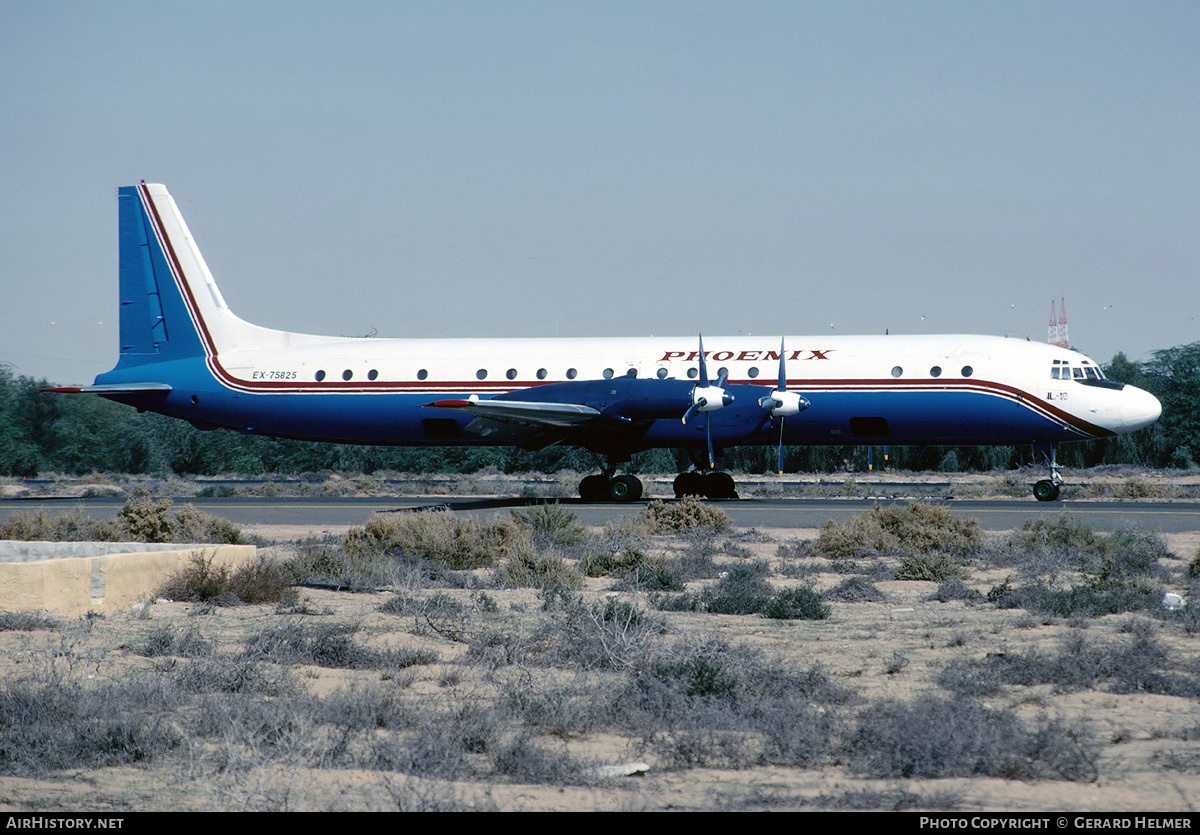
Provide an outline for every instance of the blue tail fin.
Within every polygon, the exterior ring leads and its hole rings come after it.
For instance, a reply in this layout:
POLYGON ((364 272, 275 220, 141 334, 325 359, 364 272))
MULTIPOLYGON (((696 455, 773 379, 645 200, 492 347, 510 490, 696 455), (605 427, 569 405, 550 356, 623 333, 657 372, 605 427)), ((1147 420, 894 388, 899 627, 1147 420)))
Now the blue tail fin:
POLYGON ((145 185, 119 188, 119 232, 120 356, 117 368, 203 355, 205 351, 192 316, 184 300, 178 276, 179 264, 154 204, 145 193, 145 185))

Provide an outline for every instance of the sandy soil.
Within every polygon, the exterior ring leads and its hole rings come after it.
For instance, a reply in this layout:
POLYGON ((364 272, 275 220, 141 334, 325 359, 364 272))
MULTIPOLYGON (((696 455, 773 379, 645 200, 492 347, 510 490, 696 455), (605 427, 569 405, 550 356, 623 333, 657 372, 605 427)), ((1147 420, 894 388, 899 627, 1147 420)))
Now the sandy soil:
MULTIPOLYGON (((424 798, 427 805, 451 795, 458 806, 522 810, 806 809, 870 790, 880 796, 954 797, 954 810, 1063 811, 1196 810, 1200 805, 1200 713, 1194 700, 1143 693, 1063 692, 1044 686, 1012 688, 990 701, 997 707, 1014 707, 1027 718, 1057 717, 1085 723, 1090 737, 1103 747, 1098 778, 1093 782, 1007 780, 992 778, 869 780, 838 767, 663 770, 651 761, 649 773, 590 786, 531 785, 502 783, 442 785, 377 772, 269 766, 230 779, 175 759, 146 766, 80 770, 34 778, 0 776, 0 810, 103 809, 123 810, 276 808, 330 810, 381 810, 397 808, 397 798, 424 798)), ((823 664, 837 681, 865 698, 906 698, 936 689, 935 676, 951 659, 1052 648, 1071 633, 1082 629, 1093 640, 1119 640, 1130 618, 1121 614, 1074 624, 1050 619, 1033 621, 1024 611, 930 600, 934 583, 890 580, 875 583, 888 599, 880 603, 833 603, 833 615, 826 621, 771 621, 760 617, 667 613, 670 632, 715 635, 754 647, 783 664, 823 664)), ((147 621, 125 613, 67 632, 0 632, 0 680, 13 680, 68 648, 85 676, 112 677, 152 663, 129 649, 153 627, 199 625, 220 643, 233 645, 251 631, 284 617, 265 605, 230 608, 200 616, 197 604, 158 602, 147 621)), ((413 669, 408 692, 435 694, 446 690, 446 670, 463 647, 435 636, 415 634, 403 621, 376 611, 386 593, 353 594, 308 588, 302 604, 338 620, 359 623, 366 640, 381 646, 434 646, 444 663, 413 669)), ((566 741, 570 752, 612 763, 643 758, 626 740, 597 734, 566 741)), ((307 690, 322 696, 380 674, 310 667, 301 674, 307 690)), ((1159 634, 1179 666, 1195 672, 1200 665, 1198 638, 1164 626, 1159 634)), ((756 558, 777 564, 779 543, 815 535, 816 531, 766 530, 765 541, 744 542, 756 558)), ((1199 532, 1164 536, 1178 561, 1171 567, 1177 572, 1200 548, 1199 532)), ((488 590, 503 610, 537 607, 538 596, 530 589, 488 590)), ((974 568, 968 584, 982 592, 1007 578, 1005 570, 974 568)), ((340 530, 321 531, 257 526, 252 532, 283 541, 340 530)), ((835 586, 845 575, 825 574, 805 578, 819 589, 835 586)), ((612 581, 589 580, 587 593, 601 596, 612 581)), ((771 580, 781 587, 801 582, 777 574, 771 580)))

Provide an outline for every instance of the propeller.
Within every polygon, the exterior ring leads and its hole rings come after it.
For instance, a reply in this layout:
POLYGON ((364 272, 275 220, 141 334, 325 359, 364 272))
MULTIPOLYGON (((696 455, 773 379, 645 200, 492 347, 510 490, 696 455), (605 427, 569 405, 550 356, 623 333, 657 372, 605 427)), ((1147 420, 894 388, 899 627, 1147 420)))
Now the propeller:
POLYGON ((784 338, 781 336, 781 346, 779 354, 778 388, 758 401, 760 405, 772 419, 778 419, 780 434, 777 461, 777 471, 781 476, 783 472, 783 456, 784 418, 789 415, 795 415, 806 409, 811 405, 809 401, 796 392, 789 392, 786 385, 785 352, 784 338))
POLYGON ((699 337, 699 377, 691 396, 691 404, 682 417, 682 421, 685 426, 689 419, 698 413, 705 413, 705 428, 708 451, 709 469, 715 469, 715 459, 711 436, 710 422, 707 413, 728 406, 734 402, 734 397, 724 390, 728 371, 722 371, 715 385, 710 385, 701 335, 699 337))

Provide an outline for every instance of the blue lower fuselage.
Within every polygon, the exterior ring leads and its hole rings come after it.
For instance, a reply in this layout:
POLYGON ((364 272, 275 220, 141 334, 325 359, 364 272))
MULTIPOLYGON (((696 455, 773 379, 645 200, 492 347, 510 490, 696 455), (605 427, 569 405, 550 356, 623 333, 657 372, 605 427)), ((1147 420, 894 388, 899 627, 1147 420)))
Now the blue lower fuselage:
MULTIPOLYGON (((472 417, 426 405, 436 400, 470 397, 471 391, 339 393, 253 393, 234 390, 216 381, 201 358, 159 364, 159 378, 173 386, 169 393, 106 394, 113 400, 187 420, 202 428, 226 428, 252 434, 370 445, 489 445, 497 441, 468 430, 472 417)), ((783 443, 798 445, 841 445, 846 444, 945 445, 1044 444, 1098 437, 1038 408, 1033 396, 1010 390, 885 390, 822 389, 815 387, 800 390, 812 404, 804 412, 783 420, 783 443)), ((774 445, 780 442, 779 424, 765 415, 758 401, 772 390, 768 385, 729 384, 726 389, 734 396, 733 404, 683 424, 678 417, 632 419, 614 436, 611 426, 591 444, 587 427, 568 432, 571 443, 586 447, 621 448, 630 452, 656 447, 704 447, 706 420, 711 422, 712 439, 719 446, 742 444, 774 445)), ((96 383, 119 383, 124 375, 114 371, 99 378, 96 383)), ((691 389, 691 382, 679 381, 681 389, 691 389)))

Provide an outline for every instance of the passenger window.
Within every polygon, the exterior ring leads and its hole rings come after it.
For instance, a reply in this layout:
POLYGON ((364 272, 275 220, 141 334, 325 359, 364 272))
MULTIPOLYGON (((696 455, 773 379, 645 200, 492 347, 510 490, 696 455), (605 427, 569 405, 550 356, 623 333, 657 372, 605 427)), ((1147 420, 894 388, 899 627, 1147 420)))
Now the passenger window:
POLYGON ((547 377, 548 373, 545 368, 539 368, 536 373, 536 379, 543 380, 547 377))
POLYGON ((698 376, 698 369, 694 368, 689 368, 687 371, 687 377, 690 379, 696 379, 698 376))
POLYGON ((428 371, 425 369, 420 369, 416 375, 418 380, 423 380, 427 379, 428 375, 428 371))
POLYGON ((973 368, 968 365, 962 367, 961 371, 962 377, 969 377, 973 375, 973 368))
POLYGON ((936 378, 941 376, 942 370, 940 366, 933 366, 930 370, 930 376, 936 378))
POLYGON ((486 369, 480 369, 476 372, 476 376, 478 380, 483 380, 487 377, 488 373, 486 369))
POLYGON ((344 381, 350 381, 353 376, 353 371, 348 369, 343 371, 342 377, 344 381))
POLYGON ((633 378, 636 378, 638 373, 636 368, 629 368, 626 373, 626 376, 633 378))
POLYGON ((507 379, 512 380, 516 379, 518 373, 515 368, 511 368, 507 370, 506 375, 507 379))
POLYGON ((323 381, 326 376, 326 372, 323 370, 318 370, 315 374, 315 380, 319 382, 323 381))
POLYGON ((566 373, 567 379, 574 380, 577 376, 578 371, 574 368, 569 368, 566 373))
POLYGON ((891 375, 895 378, 901 377, 903 373, 903 369, 899 366, 896 366, 891 369, 891 375))
POLYGON ((614 377, 614 372, 612 368, 606 368, 603 372, 603 378, 607 380, 607 379, 612 379, 613 375, 614 377))
POLYGON ((751 379, 755 379, 759 374, 759 369, 756 367, 751 367, 748 371, 748 375, 751 379))
POLYGON ((667 367, 661 367, 657 369, 656 375, 658 379, 665 379, 669 373, 667 367))
POLYGON ((371 369, 368 373, 368 379, 372 381, 377 380, 379 373, 376 369, 371 369))

